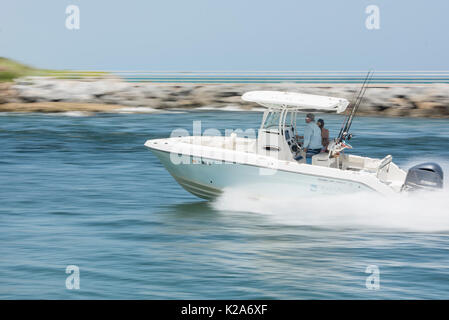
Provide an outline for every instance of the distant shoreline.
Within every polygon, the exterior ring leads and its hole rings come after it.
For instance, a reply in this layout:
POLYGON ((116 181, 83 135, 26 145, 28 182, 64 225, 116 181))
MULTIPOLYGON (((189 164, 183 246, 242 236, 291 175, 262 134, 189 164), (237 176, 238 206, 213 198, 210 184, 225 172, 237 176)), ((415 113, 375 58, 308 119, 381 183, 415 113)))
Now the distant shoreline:
MULTIPOLYGON (((78 111, 92 113, 102 112, 117 113, 147 113, 180 109, 187 110, 236 110, 249 111, 261 106, 241 101, 241 94, 254 90, 268 90, 289 91, 345 98, 351 101, 360 84, 332 83, 184 83, 127 82, 117 78, 91 79, 58 79, 50 77, 29 77, 17 79, 13 82, 0 83, 0 112, 63 112, 78 111)), ((376 83, 370 85, 360 108, 359 115, 398 117, 416 117, 449 118, 449 83, 405 84, 385 84, 376 83)))

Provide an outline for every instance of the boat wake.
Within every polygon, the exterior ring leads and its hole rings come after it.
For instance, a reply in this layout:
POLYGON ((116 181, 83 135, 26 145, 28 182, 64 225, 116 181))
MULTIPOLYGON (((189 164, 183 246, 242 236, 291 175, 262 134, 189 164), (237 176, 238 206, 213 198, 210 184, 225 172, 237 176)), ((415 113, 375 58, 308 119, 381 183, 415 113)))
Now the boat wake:
MULTIPOLYGON (((215 209, 223 211, 234 211, 261 214, 271 218, 273 222, 282 224, 327 227, 375 229, 395 229, 407 231, 441 232, 449 230, 449 183, 448 179, 449 163, 439 160, 445 173, 445 189, 435 192, 418 192, 387 197, 375 194, 348 194, 333 196, 317 195, 313 197, 303 197, 299 194, 281 189, 275 186, 269 190, 253 187, 249 189, 228 189, 212 204, 215 209)), ((416 162, 411 162, 406 168, 413 166, 416 162)))

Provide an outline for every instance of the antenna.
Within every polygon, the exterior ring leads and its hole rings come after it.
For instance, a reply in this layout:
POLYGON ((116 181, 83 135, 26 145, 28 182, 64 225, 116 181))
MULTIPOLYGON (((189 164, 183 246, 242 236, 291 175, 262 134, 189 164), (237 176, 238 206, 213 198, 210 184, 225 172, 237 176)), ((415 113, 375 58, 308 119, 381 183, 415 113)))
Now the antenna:
POLYGON ((346 116, 339 134, 337 138, 337 143, 341 142, 341 141, 346 139, 349 136, 348 132, 351 126, 354 117, 360 105, 369 83, 372 80, 374 72, 370 70, 367 74, 357 95, 353 104, 352 103, 352 108, 350 112, 346 116))

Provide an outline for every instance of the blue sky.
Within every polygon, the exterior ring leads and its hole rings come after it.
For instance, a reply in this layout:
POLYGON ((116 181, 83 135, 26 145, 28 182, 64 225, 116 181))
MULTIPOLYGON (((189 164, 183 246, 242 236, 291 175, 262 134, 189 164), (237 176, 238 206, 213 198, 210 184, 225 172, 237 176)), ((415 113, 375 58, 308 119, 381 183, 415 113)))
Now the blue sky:
POLYGON ((410 1, 402 0, 311 0, 307 1, 291 0, 229 0, 223 1, 189 0, 148 1, 64 0, 2 1, 0 8, 0 55, 39 67, 65 69, 173 71, 240 70, 248 71, 347 70, 449 70, 449 43, 448 39, 449 23, 449 0, 410 1), (80 7, 80 30, 68 30, 65 26, 65 9, 70 3, 80 7), (380 30, 368 30, 365 26, 365 8, 369 5, 377 5, 380 10, 380 30))

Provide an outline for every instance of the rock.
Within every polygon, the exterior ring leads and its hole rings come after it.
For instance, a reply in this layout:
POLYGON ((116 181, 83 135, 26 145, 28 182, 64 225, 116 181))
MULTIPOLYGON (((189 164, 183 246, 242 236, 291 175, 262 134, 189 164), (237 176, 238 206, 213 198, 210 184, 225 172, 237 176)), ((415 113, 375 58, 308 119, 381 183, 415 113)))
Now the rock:
POLYGON ((435 108, 435 107, 439 105, 440 104, 433 102, 429 102, 423 101, 421 102, 417 102, 416 105, 418 109, 431 110, 435 108))
POLYGON ((48 113, 63 112, 75 111, 84 112, 117 112, 126 107, 119 105, 110 105, 98 104, 86 103, 60 102, 39 102, 35 103, 8 103, 0 105, 0 112, 44 112, 48 113))
MULTIPOLYGON (((218 84, 174 83, 135 83, 125 82, 116 78, 72 80, 40 77, 29 77, 16 80, 14 84, 0 85, 0 103, 15 102, 35 103, 40 102, 61 102, 87 104, 122 105, 130 108, 149 107, 156 109, 187 108, 217 108, 230 110, 239 109, 246 110, 258 106, 253 104, 242 101, 240 96, 245 92, 255 90, 271 90, 288 91, 339 97, 353 101, 355 94, 360 88, 360 84, 299 84, 295 83, 233 84, 228 83, 218 84)), ((359 114, 366 115, 449 117, 449 84, 401 85, 378 85, 374 84, 369 87, 360 106, 359 114)))
POLYGON ((10 102, 16 102, 18 101, 17 97, 17 93, 15 89, 13 88, 11 83, 0 83, 0 104, 2 104, 10 102))

